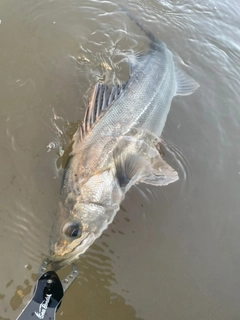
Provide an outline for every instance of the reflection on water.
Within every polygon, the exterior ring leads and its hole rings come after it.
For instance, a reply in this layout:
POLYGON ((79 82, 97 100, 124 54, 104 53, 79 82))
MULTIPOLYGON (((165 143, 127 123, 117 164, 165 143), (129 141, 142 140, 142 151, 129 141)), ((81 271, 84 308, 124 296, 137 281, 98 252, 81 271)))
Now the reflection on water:
POLYGON ((65 319, 72 317, 74 317, 77 313, 80 319, 96 319, 96 315, 100 319, 131 319, 143 319, 136 316, 136 312, 132 306, 124 299, 124 297, 116 293, 112 292, 111 287, 112 283, 116 282, 115 276, 113 272, 112 259, 105 253, 107 244, 105 243, 101 246, 99 246, 94 244, 88 252, 80 258, 78 265, 80 272, 79 280, 78 283, 74 283, 71 289, 72 295, 69 293, 64 300, 59 312, 65 319))
MULTIPOLYGON (((239 104, 240 68, 239 1, 177 1, 135 0, 124 4, 137 17, 143 25, 166 43, 172 52, 177 65, 195 78, 201 84, 199 89, 192 97, 175 97, 162 137, 168 143, 164 154, 168 162, 178 169, 180 181, 165 188, 157 188, 139 185, 130 190, 114 222, 90 250, 79 259, 80 275, 68 292, 56 317, 63 319, 149 319, 154 320, 197 319, 220 320, 240 318, 239 298, 240 294, 240 263, 239 259, 240 223, 239 215, 240 165, 239 133, 240 113, 239 104)), ((52 1, 2 0, 0 4, 0 37, 1 41, 0 60, 0 151, 0 250, 1 254, 0 293, 0 320, 15 319, 30 298, 36 279, 39 263, 48 251, 49 234, 56 212, 62 173, 69 152, 71 137, 77 125, 83 118, 84 109, 96 81, 104 79, 107 83, 117 83, 128 79, 127 53, 145 54, 148 44, 145 35, 132 23, 115 2, 66 0, 52 1)))
POLYGON ((14 296, 12 297, 10 301, 10 305, 13 311, 14 310, 15 310, 21 306, 23 301, 23 298, 27 295, 32 291, 32 286, 30 285, 28 280, 25 280, 24 283, 24 287, 20 285, 17 286, 16 289, 14 296))
MULTIPOLYGON (((142 318, 136 316, 136 312, 132 306, 119 294, 112 292, 111 287, 112 283, 116 283, 116 281, 112 265, 113 261, 106 253, 107 250, 114 258, 114 251, 109 249, 109 245, 103 241, 101 246, 99 246, 94 244, 91 248, 79 261, 78 266, 80 273, 76 282, 71 287, 65 296, 62 304, 58 311, 58 317, 62 316, 65 320, 78 314, 81 319, 96 319, 96 313, 99 318, 111 319, 114 318, 119 320, 123 318, 141 320, 142 318)), ((27 278, 22 285, 17 285, 14 294, 10 300, 10 306, 13 311, 17 310, 22 305, 23 299, 31 293, 32 294, 33 287, 27 278)), ((70 267, 59 272, 59 276, 63 279, 69 271, 70 267)), ((31 277, 33 281, 37 281, 37 275, 33 273, 31 277)), ((12 280, 5 286, 8 287, 13 284, 12 280)), ((5 295, 0 295, 0 299, 4 299, 5 295)), ((30 271, 32 268, 26 268, 30 271)))

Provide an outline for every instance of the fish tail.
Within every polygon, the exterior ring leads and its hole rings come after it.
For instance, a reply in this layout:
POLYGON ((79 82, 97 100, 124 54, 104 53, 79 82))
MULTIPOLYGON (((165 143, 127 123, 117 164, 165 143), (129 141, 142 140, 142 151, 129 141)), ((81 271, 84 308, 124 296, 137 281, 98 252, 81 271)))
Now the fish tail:
POLYGON ((134 21, 137 26, 144 32, 151 42, 152 43, 154 44, 158 42, 154 35, 148 30, 146 30, 138 20, 129 13, 129 12, 124 6, 120 5, 122 11, 124 11, 130 19, 130 20, 134 21))

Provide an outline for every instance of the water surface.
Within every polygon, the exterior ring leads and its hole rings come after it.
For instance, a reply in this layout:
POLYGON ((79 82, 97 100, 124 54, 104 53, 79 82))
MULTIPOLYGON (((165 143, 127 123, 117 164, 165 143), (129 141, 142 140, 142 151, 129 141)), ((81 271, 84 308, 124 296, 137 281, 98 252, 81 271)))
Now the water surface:
MULTIPOLYGON (((180 180, 172 185, 160 188, 142 185, 132 188, 127 195, 112 225, 78 261, 80 275, 66 295, 57 315, 57 319, 154 320, 164 319, 173 320, 213 320, 240 319, 240 213, 240 159, 239 136, 240 112, 239 104, 240 68, 239 1, 175 1, 135 0, 124 4, 156 37, 164 41, 173 53, 176 64, 200 83, 200 87, 192 96, 175 98, 162 136, 169 146, 168 160, 179 172, 180 180)), ((148 41, 143 33, 119 8, 118 3, 109 1, 88 1, 60 0, 56 1, 2 0, 0 4, 0 100, 0 165, 0 253, 0 319, 15 319, 31 297, 40 261, 47 254, 49 234, 55 217, 63 166, 65 162, 64 151, 68 150, 72 134, 83 117, 85 107, 94 85, 99 79, 111 83, 126 80, 128 76, 127 53, 142 54, 147 51, 148 41)))

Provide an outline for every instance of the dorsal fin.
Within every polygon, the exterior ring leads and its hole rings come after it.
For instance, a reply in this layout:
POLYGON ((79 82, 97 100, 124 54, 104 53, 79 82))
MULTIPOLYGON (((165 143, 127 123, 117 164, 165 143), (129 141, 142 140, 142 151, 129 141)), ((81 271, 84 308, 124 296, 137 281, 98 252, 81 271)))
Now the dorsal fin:
POLYGON ((76 132, 74 136, 74 140, 78 142, 82 140, 86 133, 88 133, 96 122, 102 117, 105 112, 113 103, 113 102, 117 100, 125 88, 126 84, 108 87, 109 86, 99 83, 97 83, 94 88, 90 101, 86 109, 83 122, 79 127, 76 132))

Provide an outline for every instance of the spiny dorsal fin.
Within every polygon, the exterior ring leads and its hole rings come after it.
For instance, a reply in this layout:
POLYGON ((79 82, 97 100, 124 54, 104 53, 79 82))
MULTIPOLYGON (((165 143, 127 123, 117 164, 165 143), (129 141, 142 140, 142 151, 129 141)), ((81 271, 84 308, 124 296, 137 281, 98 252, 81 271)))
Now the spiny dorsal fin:
POLYGON ((108 86, 103 84, 97 83, 94 88, 90 101, 86 109, 83 122, 79 127, 76 133, 74 138, 77 138, 78 142, 82 140, 85 134, 89 132, 94 124, 100 119, 106 110, 112 105, 114 101, 116 101, 125 88, 126 84, 108 87, 108 86), (78 135, 78 137, 75 136, 78 135))

